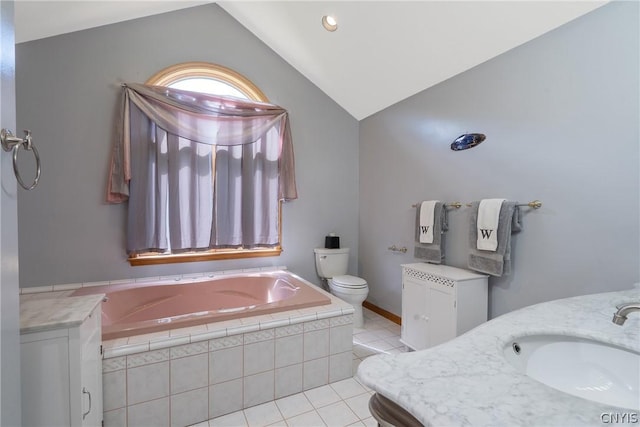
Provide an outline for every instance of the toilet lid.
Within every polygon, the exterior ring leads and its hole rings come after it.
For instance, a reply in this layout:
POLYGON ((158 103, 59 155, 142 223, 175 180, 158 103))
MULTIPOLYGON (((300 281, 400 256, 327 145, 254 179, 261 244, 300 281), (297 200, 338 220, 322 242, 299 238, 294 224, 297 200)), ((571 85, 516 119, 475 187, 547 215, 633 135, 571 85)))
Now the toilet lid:
POLYGON ((359 277, 348 275, 342 275, 331 278, 335 285, 346 288, 363 288, 367 287, 367 282, 363 279, 359 277))

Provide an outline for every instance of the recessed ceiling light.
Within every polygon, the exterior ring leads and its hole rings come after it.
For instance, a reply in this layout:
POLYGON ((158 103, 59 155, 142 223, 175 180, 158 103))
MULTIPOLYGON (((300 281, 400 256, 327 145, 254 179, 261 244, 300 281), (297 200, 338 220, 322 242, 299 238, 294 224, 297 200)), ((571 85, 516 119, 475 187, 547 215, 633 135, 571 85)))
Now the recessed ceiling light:
POLYGON ((332 32, 336 31, 338 27, 336 19, 332 16, 330 15, 326 15, 322 17, 322 24, 324 28, 328 31, 332 32))

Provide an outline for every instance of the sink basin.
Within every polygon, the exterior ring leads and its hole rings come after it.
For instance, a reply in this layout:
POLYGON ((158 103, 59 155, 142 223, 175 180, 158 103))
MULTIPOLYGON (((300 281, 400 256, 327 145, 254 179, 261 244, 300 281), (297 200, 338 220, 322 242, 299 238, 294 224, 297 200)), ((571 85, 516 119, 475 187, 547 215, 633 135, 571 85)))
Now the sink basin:
POLYGON ((505 358, 522 373, 548 386, 569 394, 593 401, 609 405, 636 410, 640 409, 640 353, 621 348, 598 341, 569 336, 553 335, 536 335, 519 337, 506 344, 503 350, 505 358))

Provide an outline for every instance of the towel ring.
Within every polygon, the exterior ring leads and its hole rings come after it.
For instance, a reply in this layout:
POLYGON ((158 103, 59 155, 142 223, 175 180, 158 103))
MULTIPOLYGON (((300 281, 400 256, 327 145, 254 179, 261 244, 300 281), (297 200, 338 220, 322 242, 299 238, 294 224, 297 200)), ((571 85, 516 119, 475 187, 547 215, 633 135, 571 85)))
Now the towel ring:
POLYGON ((0 142, 5 152, 13 151, 13 167, 16 178, 21 187, 28 191, 34 189, 37 185, 39 181, 41 173, 41 164, 39 155, 37 149, 32 143, 31 130, 25 130, 25 137, 24 139, 13 136, 12 131, 3 128, 0 132, 0 142), (17 164, 18 152, 21 146, 27 151, 32 151, 36 161, 36 175, 33 182, 29 187, 23 181, 18 170, 17 164))

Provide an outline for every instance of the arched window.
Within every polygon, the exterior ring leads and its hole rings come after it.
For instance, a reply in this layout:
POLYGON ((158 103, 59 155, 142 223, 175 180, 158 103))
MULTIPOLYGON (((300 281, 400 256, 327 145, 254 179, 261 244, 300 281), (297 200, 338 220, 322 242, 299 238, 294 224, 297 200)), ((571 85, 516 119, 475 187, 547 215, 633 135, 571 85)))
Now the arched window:
MULTIPOLYGON (((200 62, 190 62, 172 66, 158 72, 146 81, 147 85, 170 87, 176 89, 227 97, 231 97, 267 103, 268 99, 260 89, 245 77, 230 69, 219 65, 200 62)), ((280 255, 281 251, 281 199, 265 203, 264 199, 259 200, 250 208, 255 211, 257 206, 264 206, 265 212, 252 212, 248 215, 255 217, 263 216, 277 223, 278 244, 273 245, 245 247, 241 245, 223 243, 205 250, 168 250, 164 252, 153 251, 131 254, 129 260, 132 265, 142 265, 255 257, 280 255)), ((230 180, 225 174, 233 167, 230 163, 239 156, 243 158, 242 162, 250 163, 256 161, 241 156, 257 156, 244 146, 221 147, 215 146, 211 154, 211 179, 214 183, 215 191, 221 194, 229 192, 226 186, 220 189, 216 183, 230 180)), ((223 214, 224 218, 216 223, 215 217, 213 228, 223 232, 220 228, 229 223, 230 216, 245 215, 244 207, 236 207, 223 214)), ((273 148, 269 148, 271 153, 264 152, 257 154, 258 158, 269 157, 274 158, 273 148)), ((237 200, 236 196, 228 198, 231 202, 237 200)), ((227 234, 237 233, 237 230, 230 230, 227 234)))
POLYGON ((263 102, 270 102, 258 87, 245 77, 233 70, 216 64, 201 62, 189 62, 171 66, 160 71, 148 79, 146 84, 150 85, 165 86, 180 89, 225 96, 231 96, 263 102))

